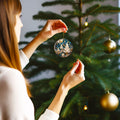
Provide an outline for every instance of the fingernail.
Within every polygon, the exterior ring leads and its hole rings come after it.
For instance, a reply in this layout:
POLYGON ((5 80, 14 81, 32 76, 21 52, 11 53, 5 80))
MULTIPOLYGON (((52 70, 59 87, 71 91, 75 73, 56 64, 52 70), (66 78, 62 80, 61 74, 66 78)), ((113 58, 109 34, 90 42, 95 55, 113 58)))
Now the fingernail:
POLYGON ((77 60, 74 64, 73 62, 73 65, 78 64, 77 60))
POLYGON ((79 63, 78 59, 74 64, 73 62, 73 65, 78 64, 79 64, 79 63))
POLYGON ((67 31, 67 29, 65 28, 63 28, 63 32, 66 33, 67 31))
POLYGON ((79 64, 79 61, 77 59, 76 64, 79 64))
POLYGON ((65 28, 61 28, 65 31, 67 30, 65 28))
POLYGON ((67 27, 66 29, 65 27, 66 33, 68 31, 67 27))

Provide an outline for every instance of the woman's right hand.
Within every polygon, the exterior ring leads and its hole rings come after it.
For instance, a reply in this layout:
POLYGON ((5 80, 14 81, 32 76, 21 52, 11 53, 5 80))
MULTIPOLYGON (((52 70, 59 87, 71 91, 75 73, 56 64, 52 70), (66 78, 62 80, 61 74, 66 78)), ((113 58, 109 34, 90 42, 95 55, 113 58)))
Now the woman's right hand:
POLYGON ((44 27, 43 28, 39 33, 37 36, 37 38, 41 39, 42 41, 43 42, 47 40, 56 34, 63 32, 66 33, 68 29, 66 25, 62 20, 58 19, 56 20, 48 20, 44 27))
POLYGON ((85 80, 84 71, 84 64, 79 60, 77 60, 74 64, 71 70, 65 75, 61 84, 63 86, 66 88, 67 88, 68 91, 72 88, 79 84, 85 80))

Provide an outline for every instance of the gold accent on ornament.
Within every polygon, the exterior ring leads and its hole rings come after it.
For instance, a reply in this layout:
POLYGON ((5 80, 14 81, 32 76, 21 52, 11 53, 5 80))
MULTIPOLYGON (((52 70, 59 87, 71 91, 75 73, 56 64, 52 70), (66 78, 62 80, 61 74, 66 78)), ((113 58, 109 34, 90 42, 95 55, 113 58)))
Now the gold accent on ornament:
POLYGON ((105 93, 107 94, 103 95, 100 101, 100 103, 103 109, 108 111, 112 111, 116 110, 119 104, 119 100, 117 96, 115 94, 111 93, 105 93))

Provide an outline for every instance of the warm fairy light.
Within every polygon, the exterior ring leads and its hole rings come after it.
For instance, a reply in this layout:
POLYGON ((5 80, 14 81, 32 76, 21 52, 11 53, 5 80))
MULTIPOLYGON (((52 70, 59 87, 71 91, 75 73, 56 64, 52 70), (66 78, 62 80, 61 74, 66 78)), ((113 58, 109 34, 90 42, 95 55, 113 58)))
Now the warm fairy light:
POLYGON ((87 27, 88 26, 88 22, 85 22, 85 26, 87 27))
POLYGON ((88 110, 87 104, 86 106, 85 104, 83 109, 86 110, 84 111, 88 110))
POLYGON ((88 16, 85 20, 85 25, 87 28, 88 24, 88 16))

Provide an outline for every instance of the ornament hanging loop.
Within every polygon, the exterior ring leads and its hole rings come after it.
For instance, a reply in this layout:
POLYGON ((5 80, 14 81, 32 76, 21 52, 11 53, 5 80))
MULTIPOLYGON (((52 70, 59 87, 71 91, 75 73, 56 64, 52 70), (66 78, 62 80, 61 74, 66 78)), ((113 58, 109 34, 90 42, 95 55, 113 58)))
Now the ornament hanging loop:
POLYGON ((64 40, 65 33, 63 31, 63 38, 64 40))

